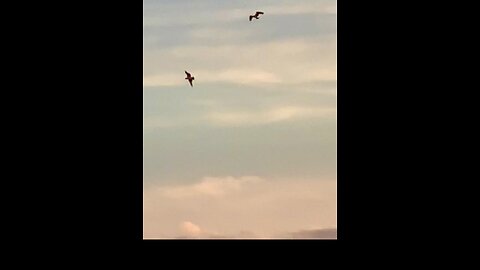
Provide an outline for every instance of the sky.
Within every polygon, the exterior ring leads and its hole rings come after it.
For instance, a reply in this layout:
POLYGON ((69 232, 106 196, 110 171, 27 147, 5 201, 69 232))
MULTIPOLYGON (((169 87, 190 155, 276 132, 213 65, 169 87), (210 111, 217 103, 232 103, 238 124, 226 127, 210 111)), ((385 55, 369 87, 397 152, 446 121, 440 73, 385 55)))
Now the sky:
POLYGON ((144 178, 143 239, 188 238, 248 238, 260 239, 283 238, 336 238, 337 218, 336 176, 337 98, 336 55, 336 0, 270 0, 266 1, 240 0, 221 1, 217 0, 144 0, 144 178), (258 10, 265 12, 258 20, 249 21, 248 16, 258 10), (195 76, 192 88, 185 79, 185 69, 195 76))

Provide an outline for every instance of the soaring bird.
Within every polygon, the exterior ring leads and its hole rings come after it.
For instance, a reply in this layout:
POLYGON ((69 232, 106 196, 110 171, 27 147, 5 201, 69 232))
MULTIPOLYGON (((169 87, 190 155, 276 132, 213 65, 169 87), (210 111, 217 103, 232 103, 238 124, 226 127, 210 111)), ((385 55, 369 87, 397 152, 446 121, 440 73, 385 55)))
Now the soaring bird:
POLYGON ((193 87, 193 83, 192 82, 194 79, 195 78, 191 76, 191 74, 186 71, 185 70, 185 74, 188 76, 184 79, 187 79, 192 87, 193 87))
POLYGON ((252 21, 252 17, 253 18, 259 19, 259 18, 258 16, 262 14, 264 14, 264 12, 258 11, 256 11, 255 15, 250 15, 249 17, 249 21, 252 21))

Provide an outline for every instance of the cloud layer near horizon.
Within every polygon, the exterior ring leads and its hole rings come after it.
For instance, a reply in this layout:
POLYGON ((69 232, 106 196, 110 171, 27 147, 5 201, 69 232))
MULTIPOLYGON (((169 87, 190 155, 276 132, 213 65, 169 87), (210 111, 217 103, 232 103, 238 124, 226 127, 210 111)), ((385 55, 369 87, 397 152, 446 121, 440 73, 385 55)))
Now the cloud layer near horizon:
MULTIPOLYGON (((337 228, 332 228, 318 229, 302 230, 290 232, 285 232, 271 236, 258 235, 250 231, 241 231, 235 234, 223 234, 213 233, 203 230, 197 225, 189 221, 186 221, 179 224, 179 235, 175 237, 163 237, 163 239, 233 239, 319 239, 324 240, 322 239, 330 240, 337 239, 337 228)), ((153 237, 148 239, 159 239, 157 238, 153 237)))
POLYGON ((257 176, 229 177, 204 177, 200 181, 189 184, 152 187, 144 192, 144 238, 218 238, 222 237, 247 238, 251 237, 266 238, 316 238, 314 231, 322 229, 336 228, 336 181, 332 179, 279 179, 267 180, 257 176))

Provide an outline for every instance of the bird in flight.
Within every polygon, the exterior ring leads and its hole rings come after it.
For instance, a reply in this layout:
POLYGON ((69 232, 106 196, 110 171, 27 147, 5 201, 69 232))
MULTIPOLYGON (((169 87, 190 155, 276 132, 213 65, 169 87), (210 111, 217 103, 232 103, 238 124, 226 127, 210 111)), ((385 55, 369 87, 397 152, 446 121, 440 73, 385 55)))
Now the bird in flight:
POLYGON ((249 17, 249 21, 252 21, 252 17, 253 18, 259 19, 259 18, 258 16, 262 14, 264 14, 264 12, 258 11, 256 11, 255 15, 250 15, 249 17))
POLYGON ((187 79, 192 87, 193 87, 193 83, 192 82, 194 79, 195 78, 191 76, 191 74, 186 71, 185 70, 185 74, 188 76, 184 79, 187 79))

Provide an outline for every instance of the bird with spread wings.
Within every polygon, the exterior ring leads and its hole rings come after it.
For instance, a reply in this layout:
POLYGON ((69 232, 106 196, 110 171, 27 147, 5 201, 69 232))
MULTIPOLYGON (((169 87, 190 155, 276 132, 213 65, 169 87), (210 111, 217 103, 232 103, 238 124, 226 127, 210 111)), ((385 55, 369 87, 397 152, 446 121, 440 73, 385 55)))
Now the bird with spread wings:
POLYGON ((193 82, 192 82, 194 79, 193 75, 192 77, 191 74, 186 71, 185 70, 185 74, 188 76, 184 79, 187 79, 192 87, 193 87, 193 82))
POLYGON ((257 16, 265 14, 263 13, 265 12, 257 11, 256 11, 255 15, 250 15, 249 17, 249 21, 252 21, 253 18, 258 19, 260 18, 257 16))

